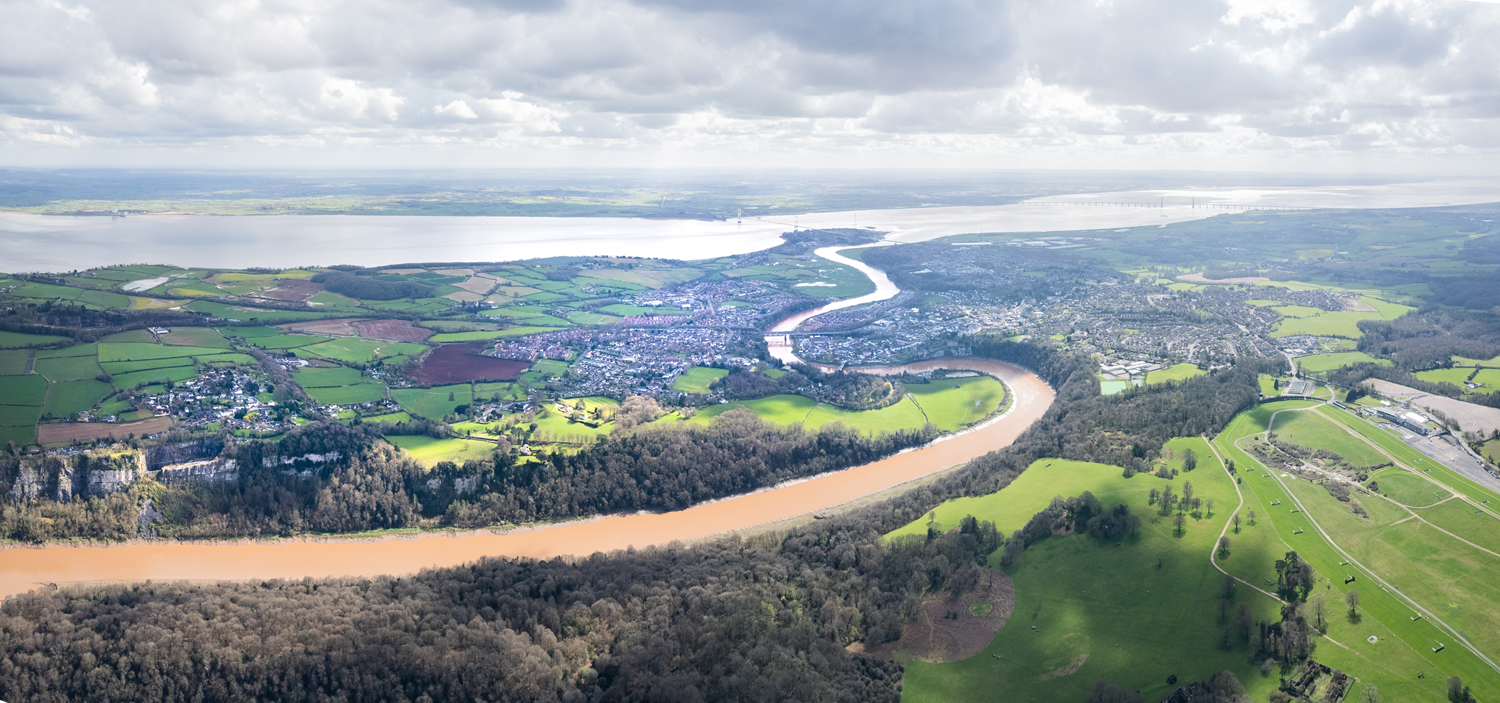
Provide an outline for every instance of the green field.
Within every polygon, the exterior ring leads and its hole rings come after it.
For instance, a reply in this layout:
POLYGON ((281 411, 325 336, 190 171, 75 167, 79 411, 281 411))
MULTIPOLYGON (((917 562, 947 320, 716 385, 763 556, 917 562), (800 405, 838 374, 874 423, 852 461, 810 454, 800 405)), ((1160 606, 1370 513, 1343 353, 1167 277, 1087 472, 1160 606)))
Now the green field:
POLYGON ((1005 388, 999 381, 988 375, 969 378, 942 379, 923 384, 905 384, 906 392, 911 395, 933 425, 946 431, 957 431, 965 426, 985 418, 995 411, 1005 399, 1005 388))
POLYGON ((1270 336, 1275 337, 1298 335, 1330 336, 1357 339, 1363 335, 1356 325, 1360 320, 1392 320, 1415 308, 1391 303, 1369 297, 1360 298, 1376 308, 1377 312, 1340 311, 1324 312, 1316 309, 1297 306, 1287 306, 1272 308, 1286 317, 1277 324, 1270 336))
POLYGON ((83 380, 65 381, 52 384, 49 390, 43 412, 59 419, 94 408, 98 402, 115 390, 110 385, 93 379, 83 380))
POLYGON ((180 357, 181 358, 160 359, 126 362, 108 362, 101 364, 102 368, 111 374, 117 374, 156 369, 186 366, 190 367, 194 365, 194 361, 190 358, 180 357))
POLYGON ((1461 387, 1469 380, 1470 374, 1474 375, 1472 382, 1479 384, 1480 388, 1476 392, 1488 393, 1500 390, 1500 369, 1484 368, 1475 373, 1475 369, 1466 367, 1453 367, 1455 368, 1418 371, 1414 375, 1423 380, 1438 383, 1445 383, 1461 387))
POLYGON ((246 343, 264 349, 288 349, 302 347, 326 341, 327 337, 292 334, 277 334, 247 338, 246 343))
POLYGON ((1482 445, 1482 454, 1493 463, 1500 464, 1500 440, 1491 440, 1482 445))
POLYGON ((343 367, 335 368, 301 368, 293 376, 294 380, 304 388, 346 386, 363 382, 363 376, 358 369, 343 367))
POLYGON ((571 440, 570 435, 581 435, 589 437, 595 437, 609 434, 614 428, 613 422, 605 423, 596 428, 573 420, 568 416, 556 410, 548 403, 537 413, 535 421, 539 431, 550 432, 565 440, 571 440))
POLYGON ((712 383, 728 375, 729 371, 725 369, 694 366, 690 368, 681 375, 671 384, 670 388, 676 391, 695 394, 708 394, 712 383))
POLYGON ((1148 373, 1145 381, 1146 385, 1152 385, 1184 380, 1205 374, 1207 373, 1194 364, 1188 363, 1179 363, 1167 368, 1148 373))
POLYGON ((62 348, 54 349, 37 350, 35 353, 37 359, 60 358, 86 356, 97 356, 98 349, 96 344, 88 343, 74 345, 62 348))
POLYGON ((378 383, 356 383, 356 384, 326 387, 309 387, 304 389, 311 398, 320 403, 334 405, 345 405, 381 401, 385 396, 385 385, 378 383))
MULTIPOLYGON (((1223 578, 1207 558, 1236 501, 1233 485, 1201 440, 1194 440, 1205 459, 1199 470, 1170 482, 1144 473, 1125 480, 1119 467, 1051 459, 1040 460, 999 493, 946 503, 937 510, 940 525, 953 525, 966 514, 994 522, 1004 535, 1018 529, 1055 496, 1075 496, 1087 489, 1108 506, 1123 502, 1144 520, 1139 535, 1114 545, 1081 535, 1052 537, 1032 545, 1008 571, 1017 592, 1014 614, 981 655, 951 664, 908 663, 902 701, 992 701, 999 690, 1005 701, 1083 701, 1096 680, 1106 680, 1156 701, 1176 687, 1165 680, 1173 674, 1182 682, 1205 678, 1225 668, 1234 672, 1256 700, 1263 700, 1280 680, 1261 676, 1241 645, 1220 649, 1217 611, 1223 578), (1190 519, 1181 535, 1147 503, 1149 489, 1171 485, 1179 493, 1185 480, 1193 482, 1196 496, 1217 501, 1214 518, 1190 519)), ((1243 587, 1234 596, 1258 618, 1275 621, 1276 601, 1243 587)), ((925 534, 928 518, 924 516, 891 536, 925 534)), ((1228 562, 1249 557, 1232 550, 1228 562)), ((992 556, 991 568, 998 568, 999 551, 992 556)))
POLYGON ((183 346, 175 346, 139 343, 100 343, 98 347, 98 361, 103 362, 134 361, 189 357, 201 357, 226 353, 226 349, 183 346))
POLYGON ((0 350, 0 375, 19 375, 25 373, 28 360, 30 356, 30 351, 18 349, 16 350, 0 350))
POLYGON ((471 402, 471 387, 466 384, 429 388, 391 389, 391 398, 412 414, 435 420, 439 420, 452 412, 458 406, 471 402), (454 400, 449 400, 450 394, 454 400))
POLYGON ((68 337, 26 334, 6 331, 0 331, 0 348, 21 348, 47 345, 70 341, 68 337))
POLYGON ((435 439, 424 436, 385 436, 386 441, 404 450, 425 467, 431 467, 440 462, 449 461, 461 464, 467 461, 490 458, 497 446, 492 443, 453 438, 445 439, 435 439))
POLYGON ((111 374, 114 386, 121 389, 130 388, 142 383, 151 384, 169 381, 180 383, 196 377, 197 373, 196 366, 189 365, 118 374, 111 374))
POLYGON ((4 446, 10 442, 15 442, 18 447, 23 447, 35 443, 35 429, 34 425, 27 425, 25 426, 0 426, 0 446, 4 446))
POLYGON ((1296 358, 1297 366, 1307 372, 1319 372, 1328 371, 1360 363, 1374 363, 1388 366, 1392 364, 1389 360, 1381 359, 1376 359, 1362 352, 1339 352, 1305 356, 1296 358))
POLYGON ((93 357, 67 357, 36 360, 34 370, 52 382, 92 379, 102 374, 103 370, 93 357))
POLYGON ((1373 466, 1388 462, 1379 452, 1357 437, 1351 435, 1335 423, 1311 411, 1281 412, 1276 418, 1273 430, 1285 442, 1315 449, 1324 449, 1336 453, 1355 466, 1373 466))
POLYGON ((427 349, 425 345, 406 342, 392 342, 352 337, 345 337, 328 340, 320 343, 298 348, 299 354, 306 352, 330 359, 351 363, 370 363, 380 359, 397 356, 418 354, 427 349))
POLYGON ((560 327, 519 326, 502 330, 441 333, 432 336, 429 341, 435 343, 444 343, 488 340, 556 331, 560 327))
POLYGON ((278 328, 261 326, 237 326, 219 328, 220 333, 227 337, 237 337, 249 339, 256 339, 277 336, 283 334, 282 330, 278 328))
POLYGON ((216 330, 211 328, 190 327, 171 328, 170 332, 159 336, 161 342, 168 345, 222 348, 226 349, 231 346, 230 342, 226 339, 216 330))
POLYGON ((0 405, 0 425, 11 426, 28 426, 36 424, 43 412, 43 408, 35 405, 0 405))
POLYGON ((911 398, 903 398, 900 402, 881 409, 862 411, 851 411, 824 404, 820 404, 809 413, 803 424, 810 429, 817 429, 834 422, 840 422, 849 427, 873 435, 905 429, 919 429, 927 423, 927 419, 922 410, 911 398))
POLYGON ((0 376, 0 397, 5 405, 30 405, 41 406, 48 386, 46 379, 38 375, 0 376))
POLYGON ((742 407, 750 410, 763 419, 781 424, 790 424, 804 421, 817 403, 807 397, 798 395, 776 395, 770 397, 746 401, 736 401, 725 404, 711 406, 698 410, 691 421, 706 424, 718 415, 733 409, 742 407))
POLYGON ((109 335, 99 341, 106 343, 128 343, 157 344, 156 336, 144 329, 138 329, 136 330, 130 330, 109 335))
MULTIPOLYGON (((1500 695, 1500 677, 1430 618, 1414 619, 1408 596, 1459 630, 1484 651, 1493 652, 1500 646, 1496 582, 1500 575, 1500 562, 1415 520, 1405 520, 1411 513, 1380 497, 1356 496, 1370 517, 1360 517, 1318 485, 1286 475, 1269 473, 1234 443, 1264 428, 1265 405, 1238 416, 1214 443, 1239 464, 1248 510, 1255 510, 1274 538, 1262 546, 1245 534, 1234 544, 1275 553, 1294 547, 1317 572, 1318 589, 1332 604, 1328 635, 1352 648, 1320 647, 1314 658, 1379 687, 1388 700, 1444 700, 1442 683, 1448 676, 1461 676, 1481 701, 1500 695), (1356 587, 1361 593, 1360 619, 1349 618, 1340 605, 1345 589, 1356 587), (1399 595, 1374 582, 1374 573, 1401 590, 1399 595), (1440 654, 1432 652, 1437 641, 1447 645, 1440 654), (1318 531, 1319 527, 1337 541, 1337 547, 1318 531), (1379 646, 1367 646, 1368 637, 1375 637, 1379 646), (1357 579, 1352 585, 1344 582, 1350 574, 1357 579)), ((1275 576, 1262 558, 1245 562, 1231 560, 1225 567, 1253 584, 1275 576)), ((1326 407, 1320 408, 1351 427, 1369 423, 1326 407)), ((1394 478, 1391 489, 1419 493, 1421 488, 1394 478)), ((1383 489, 1392 471, 1378 474, 1383 489)), ((1406 446, 1393 438, 1390 445, 1378 441, 1381 447, 1406 446)))
POLYGON ((518 384, 505 382, 476 383, 473 390, 475 399, 484 400, 490 400, 497 397, 502 400, 520 401, 526 399, 526 395, 518 384))
POLYGON ((363 422, 373 422, 387 424, 396 424, 409 422, 411 418, 410 414, 405 412, 397 412, 375 416, 371 416, 363 418, 363 422))

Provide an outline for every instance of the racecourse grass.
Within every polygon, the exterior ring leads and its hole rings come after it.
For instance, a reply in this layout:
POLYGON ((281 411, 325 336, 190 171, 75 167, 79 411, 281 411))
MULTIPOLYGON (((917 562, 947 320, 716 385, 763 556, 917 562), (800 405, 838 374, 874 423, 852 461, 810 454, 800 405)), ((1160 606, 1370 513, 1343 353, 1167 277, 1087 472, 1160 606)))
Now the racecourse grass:
POLYGON ((230 342, 226 339, 215 329, 203 327, 176 327, 170 329, 169 333, 160 335, 160 341, 165 345, 180 346, 207 347, 226 349, 231 346, 230 342))
POLYGON ((1354 494, 1369 516, 1361 517, 1319 485, 1279 472, 1270 473, 1234 443, 1263 429, 1264 421, 1255 417, 1270 407, 1285 407, 1288 403, 1270 403, 1238 416, 1215 441, 1215 445, 1237 463, 1248 510, 1257 510, 1259 521, 1234 539, 1236 554, 1247 545, 1269 554, 1249 561, 1226 561, 1225 568, 1252 583, 1263 585, 1276 577, 1266 557, 1293 548, 1315 569, 1314 595, 1322 595, 1330 605, 1329 636, 1352 647, 1346 650, 1323 643, 1313 658, 1380 687, 1389 700, 1442 700, 1444 679, 1455 674, 1472 683, 1481 700, 1498 693, 1493 670, 1428 620, 1412 620, 1413 610, 1403 600, 1379 587, 1367 573, 1351 563, 1314 527, 1314 520, 1358 560, 1457 627, 1474 636, 1476 626, 1493 628, 1492 615, 1456 614, 1460 609, 1478 607, 1474 598, 1454 596, 1469 591, 1485 593, 1480 599, 1490 608, 1495 574, 1462 575, 1476 565, 1476 550, 1412 519, 1395 525, 1408 513, 1382 497, 1354 494), (1357 588, 1361 594, 1360 618, 1349 618, 1341 605, 1345 589, 1357 588), (1431 653, 1432 642, 1445 641, 1449 646, 1440 654, 1431 653), (1308 512, 1296 512, 1295 496, 1308 512), (1367 645, 1366 638, 1375 636, 1379 646, 1367 645), (1351 575, 1357 580, 1347 585, 1343 580, 1351 575))
POLYGON ((1384 470, 1371 478, 1378 483, 1379 493, 1400 504, 1415 508, 1427 507, 1451 497, 1452 493, 1435 484, 1423 477, 1412 474, 1401 469, 1384 470))
POLYGON ((1284 412, 1277 416, 1274 431, 1282 441, 1314 449, 1324 449, 1335 453, 1356 466, 1374 466, 1389 462, 1379 452, 1357 437, 1351 435, 1335 423, 1311 411, 1284 412))
POLYGON ((746 401, 739 401, 702 408, 696 412, 691 421, 706 425, 720 414, 738 408, 748 409, 763 419, 785 425, 804 421, 815 405, 815 401, 800 395, 777 395, 764 398, 746 401))
POLYGON ((1414 511, 1423 519, 1442 529, 1492 552, 1500 553, 1500 520, 1490 513, 1480 510, 1470 503, 1462 500, 1449 500, 1436 505, 1414 511))

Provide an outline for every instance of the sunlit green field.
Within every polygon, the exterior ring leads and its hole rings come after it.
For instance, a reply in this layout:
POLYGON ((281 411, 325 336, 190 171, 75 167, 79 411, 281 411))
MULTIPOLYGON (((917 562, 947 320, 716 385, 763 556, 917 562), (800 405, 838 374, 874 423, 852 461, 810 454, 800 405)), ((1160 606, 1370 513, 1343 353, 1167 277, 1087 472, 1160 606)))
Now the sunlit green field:
POLYGON ((384 437, 388 442, 404 450, 423 466, 430 467, 442 461, 451 461, 456 463, 487 458, 493 454, 497 445, 486 442, 456 438, 444 439, 435 439, 424 436, 393 436, 384 437))

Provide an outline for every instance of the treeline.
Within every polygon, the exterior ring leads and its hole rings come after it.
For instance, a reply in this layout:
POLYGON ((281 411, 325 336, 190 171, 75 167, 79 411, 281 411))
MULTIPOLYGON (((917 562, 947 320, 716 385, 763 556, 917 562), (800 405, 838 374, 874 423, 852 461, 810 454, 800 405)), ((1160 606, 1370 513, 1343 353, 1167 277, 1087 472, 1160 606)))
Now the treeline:
MULTIPOLYGON (((149 526, 158 536, 182 539, 210 539, 255 536, 289 536, 307 532, 349 532, 415 526, 427 519, 464 527, 561 519, 622 512, 680 510, 701 502, 754 491, 783 482, 864 464, 936 438, 935 428, 889 433, 872 438, 836 422, 814 431, 767 422, 745 410, 727 412, 710 426, 687 425, 655 426, 610 436, 573 454, 545 454, 540 462, 517 463, 509 453, 457 465, 445 462, 430 472, 380 439, 389 426, 322 423, 296 429, 280 439, 227 445, 219 459, 234 461, 238 471, 233 479, 209 484, 165 486, 144 479, 125 493, 65 503, 0 501, 0 537, 28 542, 81 538, 115 540, 133 538, 140 511, 131 509, 149 498, 162 516, 149 526)), ((406 433, 446 436, 446 428, 433 422, 416 421, 396 429, 406 433)), ((0 491, 8 492, 18 458, 0 460, 0 491)))
POLYGON ((981 526, 888 543, 881 536, 926 514, 943 500, 992 492, 1008 485, 1035 457, 1108 455, 1120 442, 1154 456, 1149 438, 1186 430, 1213 432, 1228 418, 1221 409, 1258 392, 1254 369, 1221 371, 1171 387, 1145 389, 1135 396, 1101 398, 1090 361, 1043 347, 975 338, 985 356, 1030 367, 1058 391, 1053 408, 1014 442, 905 495, 787 532, 744 541, 733 537, 682 548, 665 547, 568 560, 491 559, 472 566, 434 570, 412 578, 199 585, 146 584, 31 593, 0 606, 0 697, 9 700, 253 699, 431 700, 493 698, 521 701, 748 700, 897 701, 901 666, 844 649, 852 641, 874 645, 899 638, 903 620, 915 614, 924 595, 960 585, 1000 542, 981 526), (1130 411, 1159 407, 1152 395, 1193 406, 1144 420, 1130 411), (1098 441, 1083 430, 1119 438, 1098 441))
POLYGON ((326 290, 360 300, 391 300, 403 298, 419 298, 434 297, 437 293, 432 286, 410 281, 393 282, 340 270, 329 270, 312 277, 313 282, 322 284, 326 290))
POLYGON ((785 427, 760 419, 751 411, 739 409, 722 414, 710 425, 644 426, 631 433, 613 435, 575 454, 556 453, 544 456, 544 461, 512 465, 504 458, 444 467, 439 472, 453 477, 476 476, 484 483, 476 497, 456 501, 445 510, 450 523, 464 527, 642 510, 663 511, 683 509, 704 501, 750 492, 786 481, 863 464, 934 439, 939 432, 933 428, 888 433, 872 438, 836 422, 813 432, 799 426, 785 427))
POLYGON ((1440 383, 1424 380, 1403 369, 1371 363, 1360 363, 1334 370, 1327 374, 1327 379, 1330 383, 1341 387, 1356 388, 1364 381, 1373 378, 1387 381, 1409 387, 1419 391, 1448 397, 1490 407, 1500 407, 1500 392, 1482 393, 1470 393, 1463 387, 1447 383, 1440 383))
POLYGON ((780 394, 800 394, 850 410, 859 411, 883 408, 899 402, 904 396, 904 388, 898 380, 848 370, 824 371, 808 364, 794 363, 788 366, 780 378, 772 378, 764 373, 741 368, 715 381, 712 388, 732 399, 749 400, 780 394))
POLYGON ((1366 320, 1359 323, 1362 335, 1357 348, 1369 355, 1390 360, 1400 370, 1413 371, 1451 366, 1451 356, 1481 359, 1489 359, 1500 355, 1500 316, 1486 312, 1454 311, 1433 311, 1419 314, 1408 314, 1392 321, 1366 320))

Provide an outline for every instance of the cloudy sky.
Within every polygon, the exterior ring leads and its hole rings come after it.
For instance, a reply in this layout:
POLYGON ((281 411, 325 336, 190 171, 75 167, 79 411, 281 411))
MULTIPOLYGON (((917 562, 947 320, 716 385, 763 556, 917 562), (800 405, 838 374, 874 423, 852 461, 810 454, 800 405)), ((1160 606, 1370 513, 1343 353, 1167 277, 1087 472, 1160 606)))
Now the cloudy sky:
POLYGON ((0 165, 397 166, 783 166, 1171 168, 1500 174, 1500 5, 1468 0, 525 0, 0 0, 0 165))

